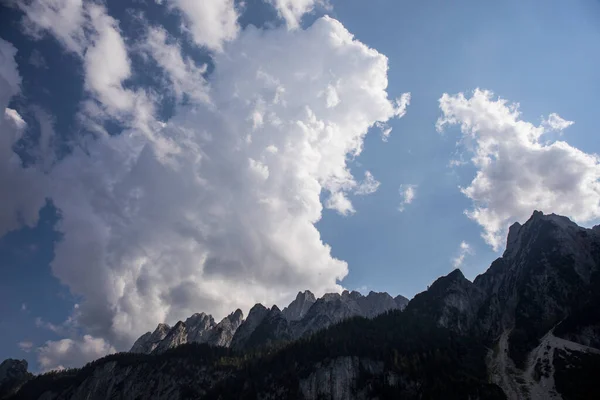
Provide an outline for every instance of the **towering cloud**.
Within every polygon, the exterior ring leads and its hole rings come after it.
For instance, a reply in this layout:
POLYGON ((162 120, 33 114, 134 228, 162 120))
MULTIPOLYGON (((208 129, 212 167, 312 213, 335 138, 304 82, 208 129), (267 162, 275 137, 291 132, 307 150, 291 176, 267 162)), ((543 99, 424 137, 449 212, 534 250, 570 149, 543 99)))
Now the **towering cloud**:
MULTIPOLYGON (((47 193, 63 216, 57 227, 64 237, 56 246, 52 270, 59 279, 83 299, 70 323, 90 336, 49 343, 43 348, 44 367, 68 366, 86 355, 126 348, 141 333, 164 321, 171 323, 201 309, 218 317, 237 307, 248 308, 256 302, 273 303, 289 301, 297 291, 309 288, 318 295, 340 289, 338 282, 347 274, 347 263, 334 258, 315 227, 322 214, 322 195, 326 206, 344 214, 353 209, 348 193, 370 194, 380 185, 369 172, 357 183, 346 164, 347 157, 359 154, 368 128, 402 114, 406 103, 390 100, 387 94, 387 58, 356 40, 338 21, 324 16, 306 30, 260 30, 253 27, 204 43, 214 49, 214 70, 209 78, 204 78, 204 70, 183 56, 179 47, 162 28, 150 28, 139 50, 155 59, 172 83, 177 99, 186 98, 169 121, 159 121, 152 113, 150 98, 126 88, 123 82, 134 74, 118 22, 95 4, 84 4, 87 37, 82 44, 86 87, 92 96, 85 107, 125 121, 143 119, 144 123, 128 123, 129 129, 118 136, 83 137, 70 155, 55 164, 46 177, 47 193)), ((193 31, 191 2, 174 1, 188 16, 193 31)), ((68 49, 71 42, 49 29, 68 49)))

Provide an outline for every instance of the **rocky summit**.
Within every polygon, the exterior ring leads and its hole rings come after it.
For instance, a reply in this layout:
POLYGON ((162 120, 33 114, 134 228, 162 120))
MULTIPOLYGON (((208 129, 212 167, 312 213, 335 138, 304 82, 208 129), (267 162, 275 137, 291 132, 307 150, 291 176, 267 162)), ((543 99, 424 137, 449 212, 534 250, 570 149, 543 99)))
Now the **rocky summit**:
POLYGON ((586 229, 561 216, 536 211, 526 223, 510 226, 504 254, 471 283, 458 269, 438 279, 411 300, 373 292, 365 296, 357 292, 327 294, 318 299, 308 291, 300 292, 291 304, 283 309, 255 304, 244 321, 239 309, 217 324, 209 314, 196 314, 172 327, 162 324, 136 341, 130 352, 111 355, 95 361, 80 369, 52 373, 34 377, 16 360, 7 360, 0 368, 1 379, 1 398, 25 399, 315 399, 600 399, 600 386, 595 382, 600 373, 600 228, 586 229))

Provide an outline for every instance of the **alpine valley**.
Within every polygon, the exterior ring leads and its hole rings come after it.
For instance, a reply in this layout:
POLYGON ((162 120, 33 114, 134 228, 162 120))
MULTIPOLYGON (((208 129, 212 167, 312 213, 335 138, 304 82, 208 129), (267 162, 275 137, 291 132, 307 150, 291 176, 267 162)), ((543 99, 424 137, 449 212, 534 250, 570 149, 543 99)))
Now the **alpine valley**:
POLYGON ((509 229, 505 253, 471 283, 458 269, 438 279, 426 290, 409 301, 405 297, 372 292, 365 296, 357 292, 331 293, 317 299, 310 291, 302 292, 284 309, 256 304, 245 318, 239 309, 219 322, 204 313, 195 314, 171 327, 163 323, 139 338, 129 352, 117 353, 92 362, 82 368, 51 372, 35 376, 28 372, 26 361, 6 360, 0 366, 0 399, 82 400, 121 399, 510 399, 600 399, 600 383, 595 381, 600 375, 600 225, 590 229, 580 227, 565 217, 536 211, 524 225, 516 223, 509 229))

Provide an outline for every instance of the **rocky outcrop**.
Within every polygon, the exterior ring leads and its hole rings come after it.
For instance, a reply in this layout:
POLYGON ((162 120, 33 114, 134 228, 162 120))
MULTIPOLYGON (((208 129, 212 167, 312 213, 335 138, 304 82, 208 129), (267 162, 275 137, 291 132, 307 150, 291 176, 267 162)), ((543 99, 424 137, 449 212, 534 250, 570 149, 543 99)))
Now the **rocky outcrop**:
POLYGON ((6 359, 0 365, 0 399, 5 398, 18 391, 22 385, 28 381, 32 376, 28 371, 28 364, 26 360, 6 359))
POLYGON ((307 290, 306 291, 298 293, 294 301, 287 307, 282 310, 283 314, 288 321, 294 321, 302 319, 308 311, 316 301, 316 299, 313 293, 307 290))

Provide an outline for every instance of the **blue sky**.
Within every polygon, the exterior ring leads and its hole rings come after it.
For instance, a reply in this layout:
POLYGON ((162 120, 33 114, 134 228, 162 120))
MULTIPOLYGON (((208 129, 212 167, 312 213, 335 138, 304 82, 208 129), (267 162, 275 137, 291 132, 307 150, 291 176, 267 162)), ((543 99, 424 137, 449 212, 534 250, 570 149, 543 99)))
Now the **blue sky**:
POLYGON ((523 2, 352 0, 313 4, 297 0, 247 1, 244 6, 221 0, 190 8, 178 0, 144 4, 134 1, 79 2, 60 0, 58 11, 9 1, 0 15, 1 56, 0 100, 8 98, 1 134, 11 138, 0 155, 15 155, 21 163, 0 163, 0 180, 5 188, 0 216, 0 328, 3 332, 0 357, 26 358, 38 371, 61 366, 76 366, 111 351, 126 349, 133 339, 163 321, 171 323, 196 311, 208 311, 219 317, 238 306, 245 310, 256 301, 285 305, 299 289, 382 291, 411 297, 458 265, 469 279, 484 271, 501 252, 506 226, 525 219, 536 209, 564 214, 589 227, 600 219, 600 148, 594 104, 600 88, 600 2, 588 0, 523 2), (395 99, 411 93, 405 116, 395 99), (408 187, 415 197, 399 210, 408 187), (393 129, 385 142, 378 123, 393 129), (365 185, 366 170, 379 185, 365 185), (519 103, 520 116, 510 112, 513 103, 519 103), (43 17, 64 22, 45 26, 43 17), (464 211, 480 208, 481 213, 467 216, 464 211), (214 24, 216 14, 226 23, 214 24))

